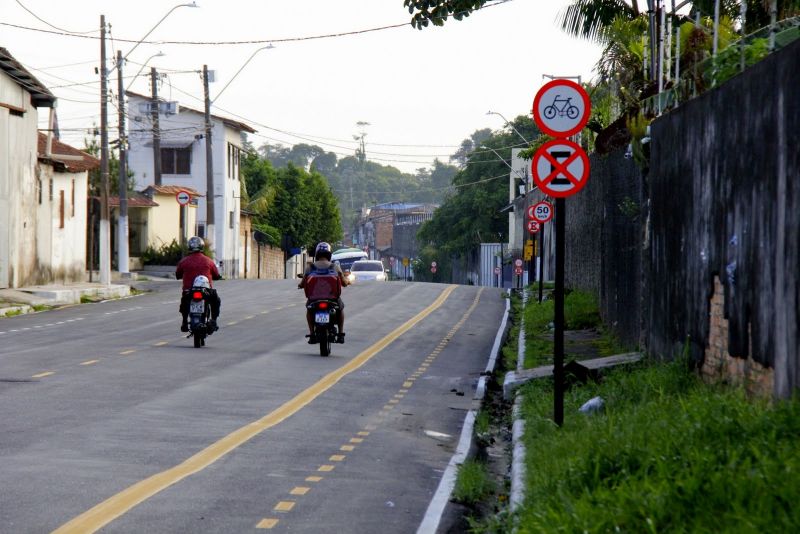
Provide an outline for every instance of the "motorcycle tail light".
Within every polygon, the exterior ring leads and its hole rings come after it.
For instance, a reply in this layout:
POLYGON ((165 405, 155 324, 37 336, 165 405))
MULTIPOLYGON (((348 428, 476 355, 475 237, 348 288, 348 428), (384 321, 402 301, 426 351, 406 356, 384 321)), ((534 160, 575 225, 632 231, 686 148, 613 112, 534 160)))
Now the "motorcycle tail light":
POLYGON ((202 292, 198 291, 194 291, 192 297, 196 300, 202 300, 203 296, 202 292))
POLYGON ((323 310, 328 308, 328 303, 326 302, 320 302, 318 306, 320 309, 324 309, 323 310))

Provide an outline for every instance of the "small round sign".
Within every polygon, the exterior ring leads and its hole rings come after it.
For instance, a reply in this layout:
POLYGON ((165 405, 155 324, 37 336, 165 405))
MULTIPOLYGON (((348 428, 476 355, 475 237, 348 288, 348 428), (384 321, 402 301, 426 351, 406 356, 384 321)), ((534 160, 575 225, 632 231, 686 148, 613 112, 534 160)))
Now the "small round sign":
POLYGON ((535 122, 543 133, 559 138, 569 137, 581 131, 588 121, 591 109, 590 99, 585 89, 573 81, 565 79, 555 79, 544 85, 537 93, 535 97, 532 110, 535 122))
POLYGON ((431 267, 431 272, 435 274, 437 272, 437 268, 434 266, 431 267))
POLYGON ((191 200, 191 194, 185 190, 181 190, 176 193, 176 198, 178 203, 182 206, 187 205, 191 200))
POLYGON ((516 267, 522 267, 523 263, 523 260, 518 258, 514 260, 516 261, 514 262, 516 267))
POLYGON ((552 206, 550 203, 542 201, 529 207, 527 213, 529 219, 538 221, 540 223, 544 224, 552 219, 554 211, 552 206))
POLYGON ((494 274, 498 275, 501 274, 501 268, 499 266, 495 266, 497 267, 494 267, 494 274))
POLYGON ((519 267, 515 267, 515 274, 517 275, 521 275, 523 271, 523 269, 520 265, 519 267))
POLYGON ((431 267, 434 268, 438 267, 437 266, 437 262, 436 261, 432 261, 431 263, 431 267))
POLYGON ((394 256, 390 256, 389 258, 389 262, 393 267, 394 263, 395 265, 396 259, 394 256))
POLYGON ((535 220, 529 220, 527 223, 527 228, 529 232, 529 233, 533 234, 539 232, 541 228, 541 226, 539 222, 535 220))

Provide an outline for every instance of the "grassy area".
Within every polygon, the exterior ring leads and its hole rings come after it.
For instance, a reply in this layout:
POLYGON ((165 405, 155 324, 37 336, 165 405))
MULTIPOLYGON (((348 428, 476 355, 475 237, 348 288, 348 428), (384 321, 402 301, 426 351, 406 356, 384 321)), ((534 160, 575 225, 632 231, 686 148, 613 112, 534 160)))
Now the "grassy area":
MULTIPOLYGON (((746 399, 740 391, 704 385, 685 364, 678 362, 666 364, 646 363, 631 371, 620 370, 610 373, 602 383, 575 387, 565 394, 565 424, 560 430, 552 424, 552 383, 539 381, 525 386, 524 416, 526 420, 527 472, 526 500, 519 514, 519 532, 800 532, 800 447, 800 399, 771 405, 746 399), (604 414, 587 416, 577 411, 581 404, 598 394, 607 401, 604 414)), ((507 532, 508 524, 490 530, 507 532)))
POLYGON ((459 466, 455 485, 452 496, 455 501, 467 504, 475 504, 492 494, 496 488, 495 484, 485 464, 477 460, 469 459, 459 466))

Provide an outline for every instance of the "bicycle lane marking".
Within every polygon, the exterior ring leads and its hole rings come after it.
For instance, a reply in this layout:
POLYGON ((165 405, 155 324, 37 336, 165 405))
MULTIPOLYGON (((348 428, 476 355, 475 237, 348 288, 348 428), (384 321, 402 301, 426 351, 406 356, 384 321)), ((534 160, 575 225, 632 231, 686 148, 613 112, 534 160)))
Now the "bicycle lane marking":
POLYGON ((241 427, 170 469, 160 472, 130 486, 69 521, 55 530, 53 534, 73 533, 78 534, 95 532, 149 498, 189 476, 204 469, 262 432, 276 425, 293 415, 332 387, 347 375, 358 369, 398 338, 440 307, 458 286, 452 285, 442 291, 432 303, 413 317, 350 360, 341 367, 331 372, 276 409, 259 419, 241 427))

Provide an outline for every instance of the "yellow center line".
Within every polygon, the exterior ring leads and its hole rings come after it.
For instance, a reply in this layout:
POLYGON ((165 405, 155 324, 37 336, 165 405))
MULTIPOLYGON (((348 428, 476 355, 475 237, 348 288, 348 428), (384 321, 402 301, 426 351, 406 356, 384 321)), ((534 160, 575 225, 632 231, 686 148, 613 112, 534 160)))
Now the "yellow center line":
POLYGON ((377 354, 440 307, 458 286, 451 285, 444 289, 432 303, 413 317, 350 360, 341 367, 331 372, 287 402, 263 417, 236 430, 175 466, 145 479, 130 486, 69 521, 53 532, 57 534, 70 533, 88 533, 96 531, 149 498, 185 478, 204 469, 257 435, 283 421, 297 412, 335 385, 344 377, 361 367, 377 354))
POLYGON ((168 342, 166 341, 160 341, 156 343, 155 342, 154 346, 163 346, 168 344, 168 342))
POLYGON ((248 315, 250 316, 247 316, 243 319, 248 320, 252 319, 256 316, 252 315, 248 315))
POLYGON ((339 462, 343 461, 346 457, 345 455, 332 455, 331 457, 330 455, 329 461, 339 462))
POLYGON ((256 526, 257 529, 271 529, 275 527, 279 523, 279 519, 269 518, 263 518, 256 526))
POLYGON ((388 402, 391 404, 396 404, 400 402, 398 399, 390 399, 388 402))
POLYGON ((118 354, 123 355, 127 355, 136 352, 135 350, 131 349, 123 351, 122 351, 118 354))
POLYGON ((350 445, 342 445, 340 448, 341 451, 350 452, 354 451, 355 447, 356 446, 350 445))
POLYGON ((237 324, 237 321, 232 321, 227 323, 227 326, 232 326, 237 324))
POLYGON ((334 470, 335 466, 333 465, 329 465, 325 464, 327 465, 321 465, 318 469, 319 472, 330 472, 334 470))
POLYGON ((275 511, 286 512, 291 511, 295 504, 295 502, 291 501, 280 501, 274 508, 275 511))
MULTIPOLYGON (((409 390, 407 389, 401 389, 400 388, 399 393, 405 394, 409 392, 409 390)), ((410 385, 410 383, 408 387, 412 386, 410 385)))
POLYGON ((41 378, 55 374, 53 373, 55 372, 48 371, 47 372, 43 372, 38 374, 32 375, 32 378, 41 378))
POLYGON ((405 388, 409 388, 412 387, 413 383, 410 381, 406 381, 403 383, 403 387, 405 388))
POLYGON ((305 478, 305 481, 310 482, 318 482, 322 480, 324 478, 320 476, 309 476, 305 478))
POLYGON ((80 365, 85 366, 91 365, 100 361, 96 359, 93 360, 90 360, 82 362, 80 365))
POLYGON ((305 487, 300 486, 293 488, 290 492, 291 495, 305 495, 310 489, 309 487, 305 487))

